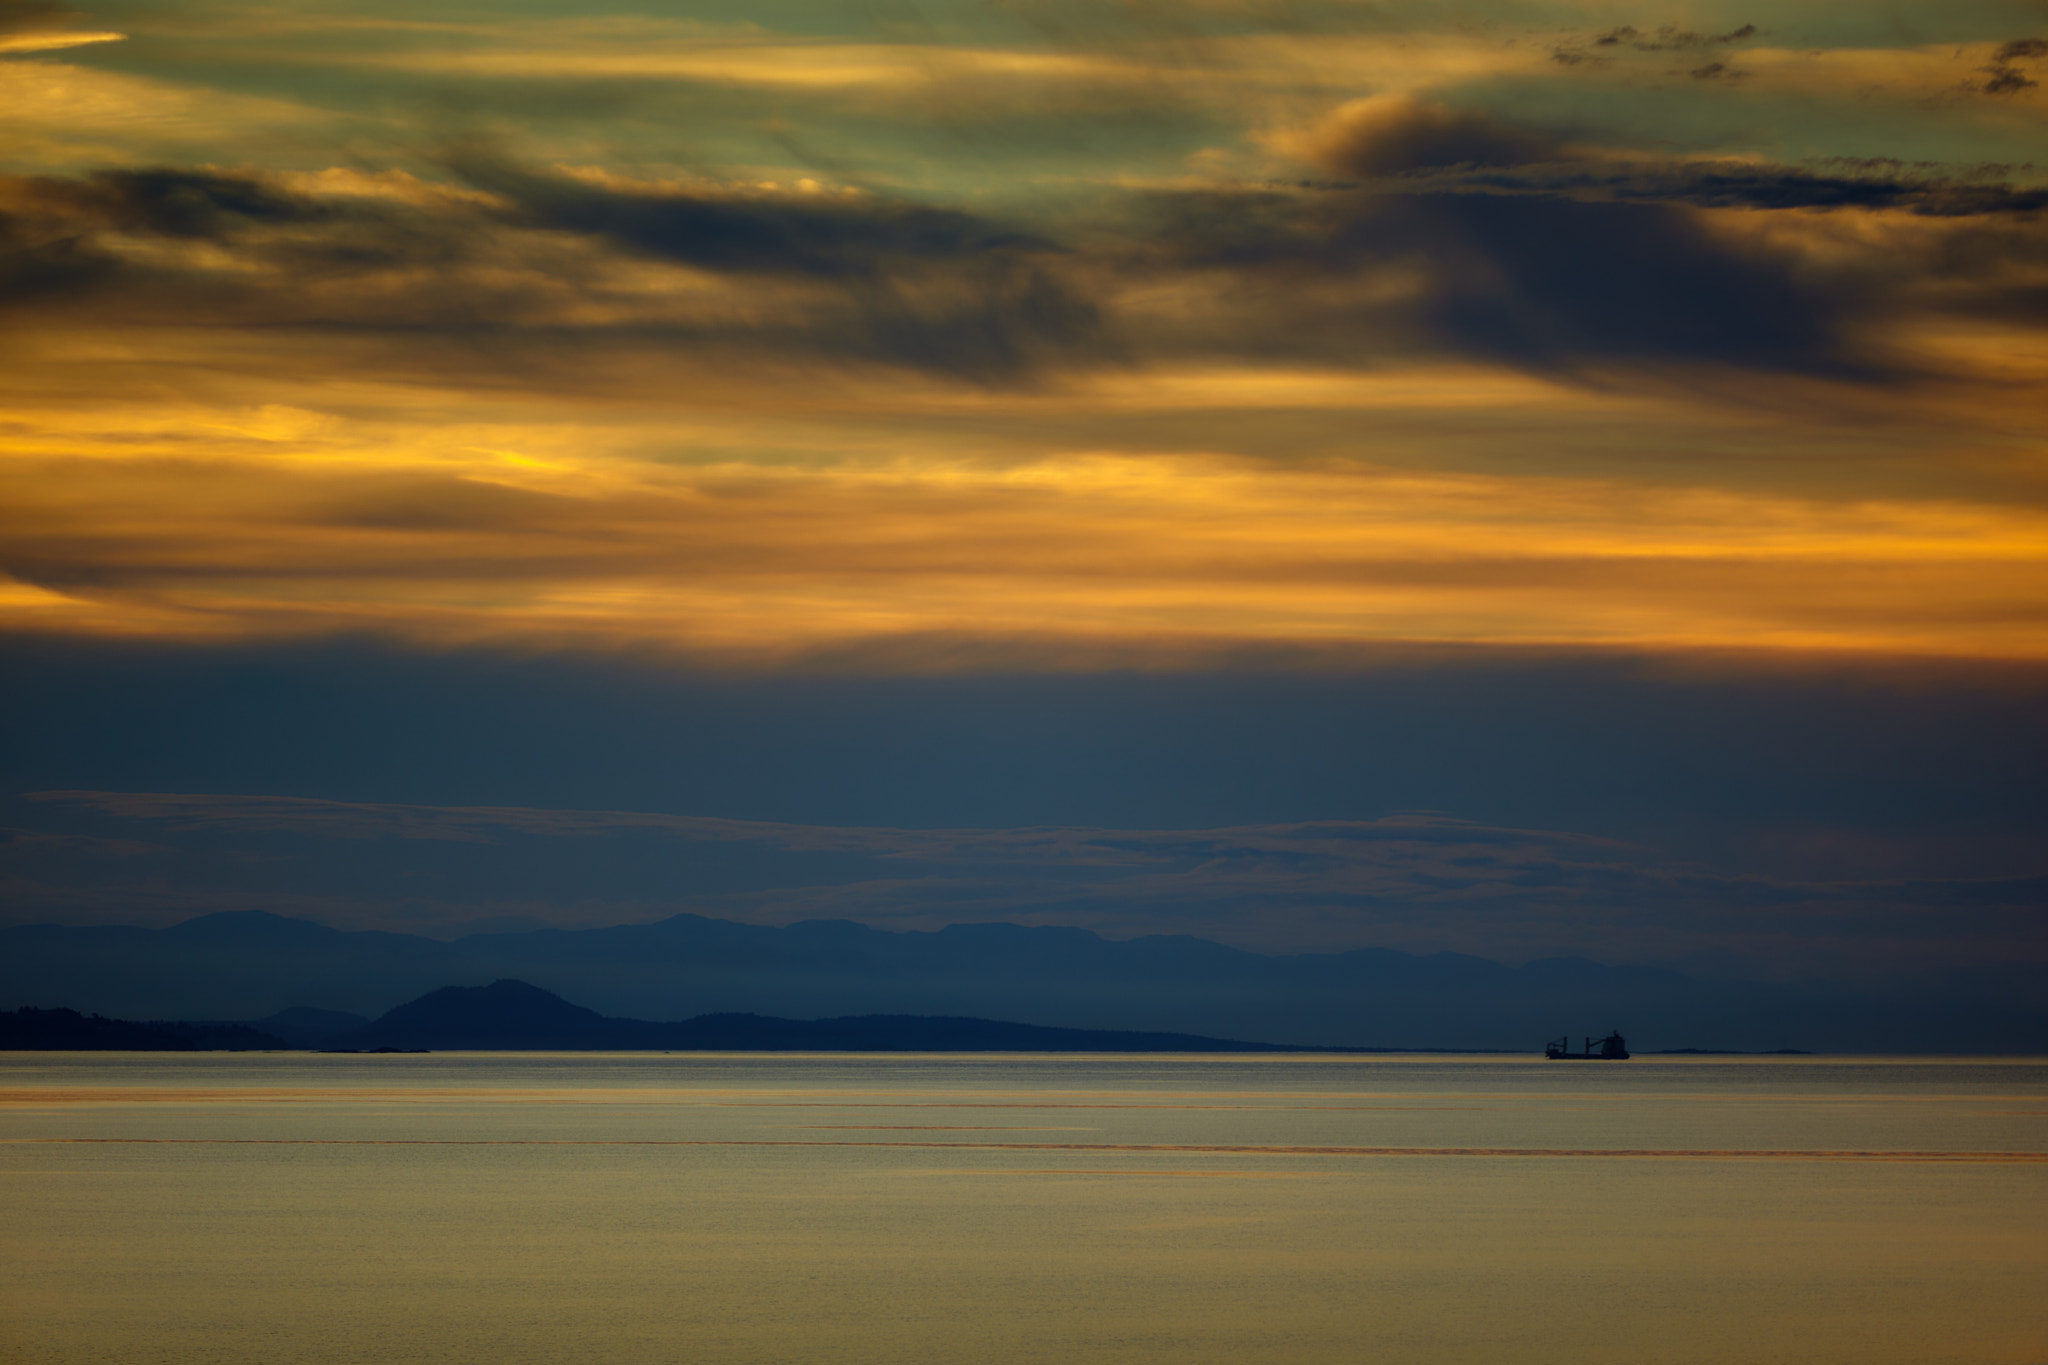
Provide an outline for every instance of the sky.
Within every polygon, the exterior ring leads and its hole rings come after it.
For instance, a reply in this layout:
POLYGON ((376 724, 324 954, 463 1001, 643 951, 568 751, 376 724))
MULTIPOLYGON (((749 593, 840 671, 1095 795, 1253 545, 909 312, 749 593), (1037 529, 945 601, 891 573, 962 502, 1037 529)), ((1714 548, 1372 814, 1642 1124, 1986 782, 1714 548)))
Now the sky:
POLYGON ((572 6, 549 0, 94 4, 0 1, 0 627, 7 635, 7 922, 162 924, 224 908, 431 934, 636 922, 684 911, 771 924, 834 917, 905 930, 984 920, 1202 936, 1262 951, 1457 950, 1517 963, 1562 954, 1755 978, 1887 983, 1929 973, 2040 984, 2048 940, 2048 4, 2015 0, 1773 5, 1284 0, 572 6))

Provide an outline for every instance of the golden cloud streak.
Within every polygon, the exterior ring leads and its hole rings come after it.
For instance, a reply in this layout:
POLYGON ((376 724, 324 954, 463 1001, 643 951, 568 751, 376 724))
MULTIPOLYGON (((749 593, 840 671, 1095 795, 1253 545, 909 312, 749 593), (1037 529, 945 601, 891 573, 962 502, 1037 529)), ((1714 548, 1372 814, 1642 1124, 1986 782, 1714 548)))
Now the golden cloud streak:
POLYGON ((588 77, 686 79, 743 85, 821 89, 899 85, 947 77, 959 79, 1014 78, 1042 80, 1133 80, 1143 72, 1103 58, 1042 52, 946 48, 901 44, 858 44, 803 42, 745 44, 698 41, 664 44, 622 42, 610 50, 563 51, 557 48, 449 53, 401 53, 379 58, 368 64, 402 70, 498 76, 569 78, 588 77))
MULTIPOLYGON (((0 123, 10 131, 6 161, 19 164, 71 165, 129 161, 167 140, 227 142, 250 137, 250 130, 301 129, 333 122, 333 116, 295 103, 152 78, 98 70, 57 61, 0 62, 0 123)), ((88 35, 79 41, 109 41, 126 35, 88 35)))
POLYGON ((0 36, 0 53, 12 53, 49 51, 108 42, 124 41, 128 35, 110 31, 89 32, 20 33, 0 36))
MULTIPOLYGON (((1659 47, 1585 45, 1591 34, 1407 31, 1147 35, 1109 22, 1097 31, 1065 30, 1058 46, 975 46, 946 41, 850 41, 776 32, 757 25, 592 17, 487 24, 434 24, 374 19, 319 19, 230 25, 226 37, 291 39, 273 55, 295 65, 338 65, 419 75, 503 79, 684 81, 885 101, 922 98, 943 88, 991 111, 1011 109, 993 86, 1031 86, 1039 99, 1057 99, 1060 86, 1151 98, 1210 99, 1229 86, 1245 97, 1324 98, 1335 95, 1422 93, 1504 78, 1627 88, 1697 83, 1692 74, 1712 62, 1725 94, 1794 94, 1848 103, 1953 101, 1973 95, 2000 46, 1993 41, 1894 48, 1781 48, 1749 43, 1659 47), (330 51, 304 45, 303 38, 328 30, 389 35, 394 45, 330 51)), ((1990 122, 2039 121, 2039 101, 2023 90, 2020 98, 1982 107, 1973 116, 1990 122)), ((36 38, 45 47, 119 38, 117 33, 36 38)))
MULTIPOLYGON (((1872 48, 1803 49, 1750 48, 1725 58, 1761 91, 1792 91, 1857 100, 1924 100, 1968 94, 1994 60, 2000 44, 1987 42, 1894 49, 1872 48)), ((2024 88, 2017 92, 2022 103, 1999 107, 1996 117, 2023 117, 2039 122, 2040 106, 2024 88)))
MULTIPOLYGON (((488 424, 357 417, 282 406, 223 409, 134 405, 89 415, 42 412, 0 469, 17 582, 0 592, 0 619, 17 627, 147 635, 238 635, 371 629, 434 643, 489 638, 659 644, 767 655, 911 634, 1331 643, 1387 641, 1832 648, 2032 657, 2048 656, 2048 617, 2037 589, 2048 552, 2048 514, 2032 507, 1898 498, 1852 500, 1595 478, 1404 468, 1347 456, 1268 461, 1212 451, 1149 452, 1073 447, 987 454, 911 428, 791 450, 790 431, 737 414, 647 425, 551 421, 488 424)), ((1419 377, 1381 399, 1442 409, 1462 388, 1419 377)), ((1504 375, 1495 397, 1556 400, 1556 390, 1504 375)), ((1238 393, 1269 398, 1252 375, 1237 375, 1238 393)), ((1313 377, 1275 381, 1311 397, 1313 377)), ((1217 404, 1233 391, 1227 379, 1204 391, 1217 404)), ((1191 382, 1163 376, 1159 394, 1191 382)))
POLYGON ((390 26, 406 46, 383 51, 324 53, 294 46, 286 55, 295 63, 344 64, 411 73, 505 78, 689 80, 769 89, 895 95, 924 86, 992 81, 1120 86, 1156 94, 1198 94, 1220 81, 1272 90, 1415 90, 1510 73, 1544 73, 1553 66, 1544 47, 1436 32, 1200 35, 1182 33, 1164 41, 1108 28, 1099 33, 1067 32, 1060 47, 975 46, 939 41, 841 41, 777 33, 752 24, 723 25, 659 20, 552 20, 479 26, 390 26), (445 45, 430 45, 429 33, 445 34, 445 45))

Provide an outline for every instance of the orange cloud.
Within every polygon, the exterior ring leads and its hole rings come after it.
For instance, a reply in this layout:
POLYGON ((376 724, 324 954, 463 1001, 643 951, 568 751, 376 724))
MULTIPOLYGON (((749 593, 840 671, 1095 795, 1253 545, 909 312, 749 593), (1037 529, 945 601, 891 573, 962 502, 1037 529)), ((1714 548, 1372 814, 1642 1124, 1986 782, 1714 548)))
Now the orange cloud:
MULTIPOLYGON (((527 424, 369 421, 275 405, 271 408, 55 415, 0 468, 16 586, 0 596, 0 612, 21 628, 206 635, 370 629, 431 643, 486 638, 651 644, 768 658, 876 637, 944 633, 1127 639, 1344 643, 1391 641, 1834 648, 2031 657, 2048 653, 2048 620, 2033 587, 2048 555, 2048 512, 1950 499, 1834 498, 1617 479, 1401 468, 1353 456, 1275 462, 1219 453, 1060 448, 978 455, 914 427, 873 434, 836 451, 828 429, 747 422, 594 425, 531 412, 527 424)), ((1375 411, 1371 391, 1321 417, 1345 422, 1375 411)), ((1436 424, 1452 425, 1456 407, 1431 409, 1436 424)))

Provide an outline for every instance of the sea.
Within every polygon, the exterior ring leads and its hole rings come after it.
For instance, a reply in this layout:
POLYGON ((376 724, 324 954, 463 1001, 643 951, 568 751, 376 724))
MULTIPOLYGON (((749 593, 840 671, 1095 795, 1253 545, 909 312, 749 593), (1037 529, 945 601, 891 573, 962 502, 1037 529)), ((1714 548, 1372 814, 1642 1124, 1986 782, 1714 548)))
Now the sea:
POLYGON ((2048 1362, 2048 1058, 1641 1057, 1625 1062, 1551 1062, 1527 1056, 458 1053, 419 1055, 0 1053, 0 1358, 13 1365, 1199 1365, 2043 1365, 2048 1362))

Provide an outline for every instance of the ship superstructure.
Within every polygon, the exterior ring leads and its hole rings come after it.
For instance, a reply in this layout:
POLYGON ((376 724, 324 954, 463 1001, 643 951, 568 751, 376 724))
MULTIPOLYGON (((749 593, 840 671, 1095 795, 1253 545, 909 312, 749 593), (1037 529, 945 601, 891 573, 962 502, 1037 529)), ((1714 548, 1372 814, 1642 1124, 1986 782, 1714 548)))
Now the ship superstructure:
POLYGON ((1584 1039, 1583 1050, 1574 1052, 1570 1046, 1571 1039, 1568 1035, 1547 1044, 1545 1050, 1546 1058, 1554 1060, 1627 1060, 1630 1056, 1624 1038, 1615 1030, 1607 1036, 1597 1040, 1589 1036, 1584 1039))

